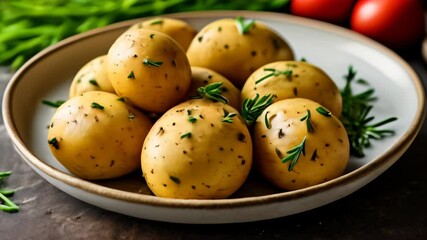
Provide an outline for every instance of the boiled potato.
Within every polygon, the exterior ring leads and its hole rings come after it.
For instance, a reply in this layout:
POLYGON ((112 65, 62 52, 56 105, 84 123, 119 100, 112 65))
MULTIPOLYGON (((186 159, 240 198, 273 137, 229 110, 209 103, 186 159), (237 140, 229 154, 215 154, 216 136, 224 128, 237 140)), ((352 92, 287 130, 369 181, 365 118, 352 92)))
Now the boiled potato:
POLYGON ((197 32, 191 25, 186 22, 182 20, 164 17, 158 17, 156 18, 142 21, 135 24, 130 27, 130 29, 149 29, 158 31, 166 34, 178 42, 181 47, 186 51, 192 40, 197 33, 197 32))
POLYGON ((241 103, 246 99, 252 99, 258 94, 261 96, 271 94, 275 96, 275 101, 291 98, 307 98, 319 103, 328 109, 336 116, 340 116, 342 108, 342 100, 340 92, 337 86, 334 82, 323 70, 312 64, 300 61, 279 61, 267 64, 256 70, 247 80, 241 92, 241 103))
POLYGON ((149 118, 135 108, 124 102, 122 98, 114 94, 100 91, 91 91, 72 98, 68 100, 58 108, 51 120, 48 131, 48 141, 50 149, 58 161, 72 173, 82 178, 92 180, 112 178, 122 176, 135 170, 140 167, 140 155, 143 142, 152 124, 149 118))
POLYGON ((183 100, 190 85, 191 79, 191 69, 185 53, 178 43, 168 36, 162 33, 156 31, 144 29, 136 29, 131 31, 127 31, 118 38, 109 49, 107 65, 108 67, 108 76, 114 89, 118 95, 126 98, 133 105, 149 112, 155 112, 159 113, 164 112, 183 100))
POLYGON ((249 131, 240 116, 237 110, 226 104, 203 99, 195 99, 180 104, 170 109, 156 122, 145 140, 141 156, 141 163, 143 174, 149 187, 154 194, 161 197, 195 199, 209 199, 226 198, 236 191, 244 182, 248 175, 252 164, 252 143, 249 131))
POLYGON ((275 102, 263 111, 255 124, 253 133, 255 166, 266 179, 278 187, 287 190, 299 189, 315 185, 335 178, 343 174, 349 160, 349 143, 345 128, 340 121, 320 104, 308 99, 298 98, 293 98, 275 102))
POLYGON ((285 60, 292 60, 294 55, 290 47, 286 41, 269 27, 256 20, 252 26, 249 21, 241 18, 233 19, 223 19, 217 20, 205 26, 196 36, 191 43, 187 51, 187 55, 192 66, 197 66, 209 68, 223 75, 235 85, 240 88, 253 71, 266 64, 274 61, 285 60), (243 28, 238 27, 243 23, 243 28), (239 29, 245 29, 240 31, 239 29))
POLYGON ((73 79, 72 83, 69 90, 69 98, 80 95, 83 93, 90 91, 103 91, 112 93, 116 93, 115 92, 108 78, 106 68, 106 55, 102 55, 91 60, 82 67, 77 73, 73 79))
POLYGON ((192 79, 190 87, 188 94, 189 98, 197 95, 197 90, 199 87, 203 87, 209 84, 216 82, 223 82, 222 89, 222 95, 228 100, 228 104, 237 109, 241 108, 240 107, 240 90, 231 83, 230 81, 220 74, 212 70, 206 68, 191 66, 192 74, 192 79))

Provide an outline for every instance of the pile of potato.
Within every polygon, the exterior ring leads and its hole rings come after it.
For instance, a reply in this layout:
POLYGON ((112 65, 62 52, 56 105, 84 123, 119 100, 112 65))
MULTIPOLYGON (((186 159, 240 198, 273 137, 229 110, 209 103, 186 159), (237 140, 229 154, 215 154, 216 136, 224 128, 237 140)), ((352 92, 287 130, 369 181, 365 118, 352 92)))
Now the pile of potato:
POLYGON ((341 114, 341 95, 336 85, 326 73, 310 63, 294 60, 294 54, 287 41, 268 26, 258 21, 238 17, 234 19, 219 19, 207 25, 198 32, 185 21, 167 18, 154 18, 133 25, 116 40, 106 55, 97 57, 82 67, 71 83, 68 100, 58 108, 51 120, 48 131, 48 144, 55 157, 72 173, 84 179, 93 180, 120 177, 141 168, 148 186, 157 197, 204 199, 227 198, 241 187, 253 168, 274 185, 285 190, 294 190, 318 184, 340 176, 344 172, 349 160, 349 145, 346 131, 337 117, 341 114))

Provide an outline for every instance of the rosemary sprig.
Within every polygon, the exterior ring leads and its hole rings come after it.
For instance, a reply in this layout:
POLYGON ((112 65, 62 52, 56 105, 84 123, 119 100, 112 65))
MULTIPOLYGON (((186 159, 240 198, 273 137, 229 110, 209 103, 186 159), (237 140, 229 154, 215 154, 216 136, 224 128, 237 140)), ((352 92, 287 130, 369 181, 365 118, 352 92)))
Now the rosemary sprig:
POLYGON ((234 122, 233 117, 234 117, 238 114, 236 113, 230 113, 224 109, 224 115, 221 120, 223 121, 221 122, 232 123, 234 122))
POLYGON ((223 83, 221 82, 215 82, 213 83, 212 83, 203 87, 199 87, 197 90, 197 95, 192 97, 195 98, 203 98, 212 100, 218 102, 227 103, 229 102, 227 98, 222 95, 222 87, 223 83))
MULTIPOLYGON (((11 190, 5 189, 0 188, 0 209, 1 211, 10 212, 15 212, 19 211, 19 206, 18 206, 12 201, 7 197, 13 196, 13 195, 15 191, 11 190)), ((0 172, 0 183, 1 183, 3 179, 9 176, 10 176, 11 172, 9 171, 5 172, 0 172)))
POLYGON ((356 75, 357 73, 352 66, 349 66, 347 75, 344 76, 346 83, 341 92, 343 104, 342 114, 341 114, 340 119, 347 131, 350 144, 350 153, 357 157, 364 157, 364 149, 370 147, 372 139, 377 140, 394 134, 394 131, 389 129, 378 129, 386 124, 397 120, 397 117, 391 117, 376 123, 371 123, 375 117, 369 115, 369 114, 373 107, 372 102, 377 99, 374 95, 375 91, 372 87, 363 92, 355 94, 353 91, 351 84, 355 81, 360 84, 367 85, 367 81, 362 79, 356 79, 356 75))
POLYGON ((260 98, 259 94, 256 94, 255 98, 249 99, 249 98, 244 100, 241 111, 242 112, 242 116, 248 126, 252 126, 264 110, 273 103, 275 96, 270 94, 264 96, 260 98))
POLYGON ((307 131, 310 132, 314 132, 314 128, 311 121, 311 116, 310 109, 309 111, 308 109, 306 114, 302 119, 301 117, 300 121, 306 121, 307 131))
POLYGON ((161 61, 154 61, 146 58, 143 60, 143 64, 146 66, 151 67, 151 66, 155 67, 159 67, 164 63, 161 61))
POLYGON ((285 75, 288 78, 286 79, 290 79, 292 75, 292 70, 283 70, 283 71, 272 68, 265 68, 264 71, 267 72, 271 72, 261 78, 255 81, 255 84, 257 84, 263 81, 268 78, 272 77, 273 76, 285 75))
POLYGON ((304 136, 304 137, 300 144, 297 145, 285 153, 289 154, 281 160, 283 164, 289 161, 290 161, 290 164, 288 168, 288 171, 292 171, 295 166, 297 163, 300 157, 301 153, 304 155, 305 155, 305 148, 306 136, 304 136))
POLYGON ((248 33, 253 27, 255 23, 255 20, 251 19, 247 19, 247 20, 242 17, 243 16, 239 16, 235 18, 237 26, 237 27, 240 34, 244 35, 248 33))

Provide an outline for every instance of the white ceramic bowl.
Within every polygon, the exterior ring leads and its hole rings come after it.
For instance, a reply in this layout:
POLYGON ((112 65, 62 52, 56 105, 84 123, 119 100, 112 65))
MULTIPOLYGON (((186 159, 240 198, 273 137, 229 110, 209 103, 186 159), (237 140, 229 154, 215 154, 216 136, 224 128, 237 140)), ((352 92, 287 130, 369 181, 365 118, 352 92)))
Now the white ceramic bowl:
POLYGON ((399 119, 386 127, 396 129, 396 135, 374 143, 374 147, 367 150, 364 158, 351 158, 349 167, 344 175, 328 182, 304 189, 287 192, 281 192, 262 181, 256 176, 251 176, 242 188, 232 198, 220 200, 186 200, 161 198, 151 195, 143 179, 138 173, 114 180, 94 182, 83 180, 70 174, 51 154, 47 145, 47 125, 55 109, 40 103, 44 99, 55 100, 67 98, 69 85, 74 75, 86 62, 95 57, 106 53, 110 45, 125 29, 136 21, 123 22, 72 37, 46 49, 26 63, 14 76, 8 85, 5 92, 2 111, 6 128, 15 147, 25 161, 39 174, 53 185, 72 196, 105 209, 141 218, 171 222, 188 223, 221 223, 244 222, 275 218, 297 213, 318 207, 341 198, 357 190, 381 174, 397 160, 410 145, 420 128, 424 117, 424 95, 421 81, 407 63, 394 53, 376 42, 343 28, 320 22, 277 13, 238 11, 198 12, 174 14, 168 16, 185 20, 198 29, 218 18, 242 16, 259 20, 269 25, 287 39, 296 54, 297 59, 304 58, 325 70, 341 88, 344 83, 343 77, 351 63, 358 72, 358 76, 368 80, 376 90, 376 94, 379 98, 372 113, 378 120, 397 115, 399 119))

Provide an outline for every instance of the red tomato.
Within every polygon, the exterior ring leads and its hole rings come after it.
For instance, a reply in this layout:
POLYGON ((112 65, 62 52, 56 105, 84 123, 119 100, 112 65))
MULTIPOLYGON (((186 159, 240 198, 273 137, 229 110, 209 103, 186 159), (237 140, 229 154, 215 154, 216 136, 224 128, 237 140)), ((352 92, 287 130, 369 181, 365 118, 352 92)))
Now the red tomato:
POLYGON ((351 28, 356 31, 368 36, 394 49, 400 49, 405 48, 420 42, 424 35, 425 27, 424 13, 421 1, 417 0, 359 0, 355 6, 351 18, 351 28))
POLYGON ((290 10, 292 14, 305 17, 312 18, 320 20, 338 24, 342 24, 346 22, 349 18, 353 4, 356 0, 291 0, 290 5, 290 10))

